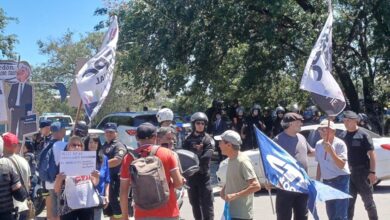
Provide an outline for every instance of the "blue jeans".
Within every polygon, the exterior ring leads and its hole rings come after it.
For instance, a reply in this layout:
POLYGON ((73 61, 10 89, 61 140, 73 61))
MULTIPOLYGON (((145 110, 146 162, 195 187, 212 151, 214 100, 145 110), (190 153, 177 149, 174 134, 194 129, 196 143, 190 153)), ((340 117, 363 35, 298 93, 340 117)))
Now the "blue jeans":
MULTIPOLYGON (((337 200, 332 200, 326 201, 326 209, 329 220, 347 220, 348 218, 348 213, 349 199, 335 199, 337 200)), ((328 185, 345 193, 349 194, 350 175, 341 175, 332 179, 324 180, 322 181, 327 185, 328 185)))

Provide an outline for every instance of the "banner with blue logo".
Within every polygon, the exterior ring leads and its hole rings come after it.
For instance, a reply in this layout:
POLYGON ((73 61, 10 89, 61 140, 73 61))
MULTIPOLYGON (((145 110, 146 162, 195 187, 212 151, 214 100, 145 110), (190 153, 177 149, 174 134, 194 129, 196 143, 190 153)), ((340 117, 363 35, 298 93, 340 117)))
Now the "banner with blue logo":
POLYGON ((271 184, 280 189, 295 192, 308 194, 309 198, 308 207, 314 218, 315 219, 319 219, 316 209, 315 201, 325 201, 329 200, 351 198, 348 194, 333 188, 320 182, 315 180, 311 180, 306 172, 290 154, 255 127, 257 139, 264 170, 265 176, 271 184))
POLYGON ((229 208, 229 203, 227 202, 225 202, 224 210, 223 214, 221 218, 221 220, 231 220, 229 208))

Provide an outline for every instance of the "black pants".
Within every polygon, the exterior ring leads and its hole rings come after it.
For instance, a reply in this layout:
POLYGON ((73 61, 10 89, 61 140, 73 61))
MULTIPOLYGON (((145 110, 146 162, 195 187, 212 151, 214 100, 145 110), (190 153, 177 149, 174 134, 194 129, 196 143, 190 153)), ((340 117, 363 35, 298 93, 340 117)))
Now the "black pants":
POLYGON ((199 220, 213 220, 214 218, 213 197, 213 193, 211 184, 210 175, 208 174, 204 174, 196 173, 195 175, 189 178, 188 183, 189 187, 188 192, 189 200, 192 207, 193 215, 194 215, 194 219, 199 220))
POLYGON ((74 210, 60 217, 61 220, 93 220, 93 208, 82 208, 84 209, 80 209, 74 210))
POLYGON ((292 192, 281 190, 277 190, 276 199, 276 208, 277 220, 291 220, 292 216, 292 210, 294 213, 294 220, 307 220, 308 218, 308 210, 307 205, 308 199, 308 195, 306 194, 292 192))
POLYGON ((110 183, 109 190, 109 203, 108 207, 104 210, 104 214, 108 216, 112 216, 116 218, 121 218, 122 213, 121 212, 120 204, 118 198, 119 198, 120 184, 120 179, 118 175, 111 175, 110 178, 111 178, 110 183))
POLYGON ((376 206, 373 197, 373 188, 370 184, 368 179, 369 169, 365 168, 355 168, 351 167, 350 184, 350 194, 352 197, 349 202, 348 215, 348 219, 352 220, 354 215, 354 211, 357 194, 360 194, 367 212, 370 220, 377 220, 378 218, 376 206))
POLYGON ((0 213, 0 219, 3 220, 14 220, 16 219, 14 214, 10 212, 5 212, 7 213, 0 213))

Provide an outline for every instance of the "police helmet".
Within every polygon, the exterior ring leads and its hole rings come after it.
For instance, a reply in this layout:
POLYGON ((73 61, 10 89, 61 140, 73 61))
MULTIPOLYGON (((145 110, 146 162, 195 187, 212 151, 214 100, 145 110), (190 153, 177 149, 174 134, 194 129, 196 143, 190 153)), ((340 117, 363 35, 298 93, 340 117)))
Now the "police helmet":
POLYGON ((204 121, 207 125, 208 121, 208 118, 205 113, 201 112, 198 112, 194 113, 191 117, 191 123, 193 123, 197 121, 204 121))
POLYGON ((85 121, 78 121, 75 126, 74 130, 73 135, 79 136, 79 137, 83 138, 88 136, 88 128, 89 130, 88 126, 85 121))
POLYGON ((164 109, 159 110, 156 115, 157 119, 158 122, 161 123, 164 121, 173 121, 174 115, 171 109, 167 108, 162 108, 164 109))
POLYGON ((278 106, 275 110, 276 113, 282 112, 283 114, 285 111, 285 110, 282 106, 278 106))

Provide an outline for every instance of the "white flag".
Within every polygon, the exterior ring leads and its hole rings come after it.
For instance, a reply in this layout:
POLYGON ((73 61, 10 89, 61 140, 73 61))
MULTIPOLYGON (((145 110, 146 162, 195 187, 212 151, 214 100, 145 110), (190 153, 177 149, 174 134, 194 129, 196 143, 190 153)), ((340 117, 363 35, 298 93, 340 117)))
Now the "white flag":
POLYGON ((98 53, 82 66, 76 77, 76 84, 86 113, 90 121, 91 121, 98 112, 102 105, 110 89, 113 77, 113 72, 115 61, 116 46, 118 39, 118 27, 117 18, 115 15, 112 19, 111 24, 105 36, 101 47, 98 53))
POLYGON ((8 114, 7 110, 5 94, 4 87, 4 81, 2 80, 0 80, 0 122, 6 122, 8 121, 8 117, 7 114, 8 114))
POLYGON ((340 87, 331 74, 332 70, 332 28, 333 16, 331 11, 327 20, 314 47, 306 64, 300 86, 301 89, 311 92, 311 95, 314 101, 327 115, 332 116, 338 115, 346 107, 345 99, 340 87))

